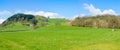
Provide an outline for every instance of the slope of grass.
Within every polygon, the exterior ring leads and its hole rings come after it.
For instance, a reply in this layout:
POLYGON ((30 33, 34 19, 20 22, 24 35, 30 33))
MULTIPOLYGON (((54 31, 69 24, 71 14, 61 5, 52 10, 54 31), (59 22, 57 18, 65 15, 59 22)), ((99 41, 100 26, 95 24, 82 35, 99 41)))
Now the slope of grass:
POLYGON ((47 22, 44 22, 40 20, 38 21, 38 25, 41 25, 41 23, 47 23, 48 26, 55 26, 56 24, 57 23, 61 25, 64 25, 67 20, 68 19, 60 18, 49 18, 47 22))
POLYGON ((5 31, 14 30, 12 31, 17 30, 28 30, 32 28, 33 27, 27 26, 25 26, 18 22, 14 23, 13 23, 7 26, 0 29, 0 30, 5 31))
POLYGON ((120 30, 118 29, 115 31, 111 31, 111 29, 94 28, 89 28, 77 27, 61 26, 47 26, 49 27, 38 28, 40 29, 33 30, 22 32, 0 32, 0 50, 120 50, 120 35, 119 37, 120 33, 120 30))
POLYGON ((67 20, 63 18, 50 18, 48 23, 50 26, 54 26, 56 24, 54 23, 59 23, 60 25, 64 25, 67 20))

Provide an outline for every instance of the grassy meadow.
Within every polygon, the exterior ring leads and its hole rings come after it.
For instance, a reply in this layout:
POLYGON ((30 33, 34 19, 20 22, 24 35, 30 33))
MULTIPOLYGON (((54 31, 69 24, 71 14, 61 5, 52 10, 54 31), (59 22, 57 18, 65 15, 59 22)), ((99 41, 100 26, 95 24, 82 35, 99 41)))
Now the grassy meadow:
POLYGON ((81 27, 64 26, 48 26, 46 27, 42 27, 34 30, 30 30, 15 32, 0 32, 0 50, 120 50, 120 29, 115 30, 117 31, 112 31, 112 29, 98 28, 81 27))
POLYGON ((120 5, 120 0, 0 0, 0 50, 120 50, 120 8, 119 3, 120 5))

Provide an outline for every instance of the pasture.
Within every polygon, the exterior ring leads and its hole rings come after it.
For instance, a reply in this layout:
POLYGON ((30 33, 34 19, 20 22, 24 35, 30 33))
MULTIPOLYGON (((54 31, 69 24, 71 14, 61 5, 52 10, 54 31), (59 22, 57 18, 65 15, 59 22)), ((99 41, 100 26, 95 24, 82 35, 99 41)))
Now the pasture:
POLYGON ((83 27, 79 27, 63 26, 49 26, 45 27, 42 27, 38 29, 32 30, 11 32, 0 32, 0 50, 120 50, 120 29, 115 30, 117 31, 112 31, 112 29, 98 28, 93 28, 83 27))

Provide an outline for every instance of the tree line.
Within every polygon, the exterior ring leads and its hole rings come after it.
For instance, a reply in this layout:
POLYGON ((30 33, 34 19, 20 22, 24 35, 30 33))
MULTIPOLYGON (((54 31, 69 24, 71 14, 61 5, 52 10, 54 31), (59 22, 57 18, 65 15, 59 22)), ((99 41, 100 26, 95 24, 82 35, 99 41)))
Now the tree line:
POLYGON ((85 27, 89 27, 102 28, 120 28, 120 16, 118 16, 106 14, 107 15, 101 15, 93 16, 81 17, 77 17, 73 20, 70 22, 71 27, 72 26, 85 27))

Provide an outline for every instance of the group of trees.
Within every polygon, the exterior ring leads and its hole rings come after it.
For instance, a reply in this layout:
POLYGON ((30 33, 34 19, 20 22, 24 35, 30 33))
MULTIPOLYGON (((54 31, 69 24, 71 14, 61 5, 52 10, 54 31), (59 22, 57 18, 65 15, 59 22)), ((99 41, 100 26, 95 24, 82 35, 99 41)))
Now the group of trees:
POLYGON ((119 16, 111 15, 99 15, 95 16, 83 17, 77 17, 69 23, 71 24, 69 25, 74 26, 85 27, 89 27, 102 28, 120 28, 120 17, 119 16))

